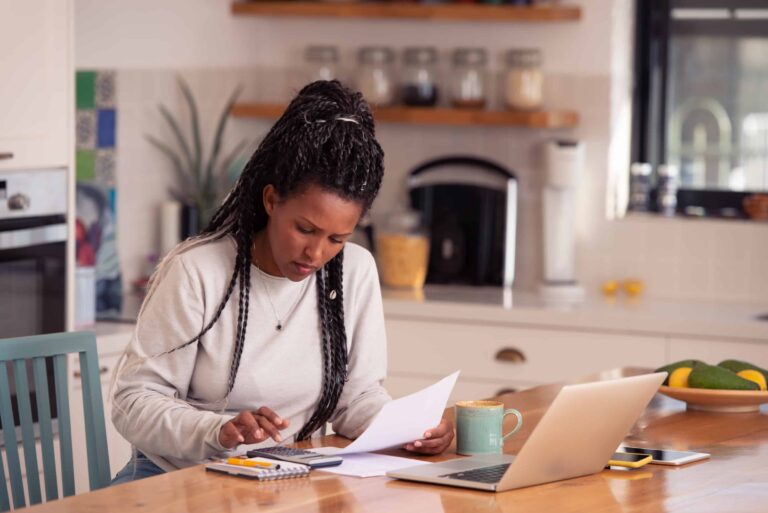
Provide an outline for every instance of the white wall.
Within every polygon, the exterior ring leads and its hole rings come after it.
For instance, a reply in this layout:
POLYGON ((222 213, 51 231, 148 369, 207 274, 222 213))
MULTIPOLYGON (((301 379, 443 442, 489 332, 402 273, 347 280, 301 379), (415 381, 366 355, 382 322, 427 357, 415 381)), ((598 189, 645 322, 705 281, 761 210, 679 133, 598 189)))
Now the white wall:
MULTIPOLYGON (((606 219, 621 207, 626 180, 631 76, 631 0, 582 0, 583 19, 576 23, 535 24, 259 18, 231 16, 229 0, 76 0, 76 67, 118 69, 118 129, 119 245, 126 276, 131 280, 139 273, 143 255, 157 250, 156 209, 170 181, 170 169, 143 139, 143 133, 165 134, 155 107, 159 100, 181 109, 173 78, 176 71, 187 77, 201 101, 205 119, 213 119, 236 82, 246 84, 245 99, 287 99, 301 81, 285 67, 300 66, 302 48, 315 42, 340 45, 345 63, 352 64, 356 47, 375 43, 397 47, 420 44, 436 45, 445 52, 456 46, 484 46, 491 52, 493 69, 497 69, 502 51, 511 47, 538 47, 544 52, 548 105, 576 108, 583 118, 577 130, 554 132, 521 129, 425 127, 383 124, 376 127, 386 154, 386 179, 373 213, 387 212, 402 198, 402 181, 409 169, 425 159, 447 153, 474 153, 502 162, 516 171, 520 181, 520 219, 517 287, 534 289, 540 277, 541 244, 540 223, 541 163, 540 142, 555 136, 579 137, 587 143, 587 167, 581 190, 578 224, 580 277, 591 291, 604 279, 634 276, 647 280, 649 295, 705 299, 766 300, 768 280, 768 251, 768 227, 745 223, 637 218, 617 221, 606 219)), ((228 135, 231 143, 243 136, 256 137, 268 129, 268 122, 235 120, 228 135)))

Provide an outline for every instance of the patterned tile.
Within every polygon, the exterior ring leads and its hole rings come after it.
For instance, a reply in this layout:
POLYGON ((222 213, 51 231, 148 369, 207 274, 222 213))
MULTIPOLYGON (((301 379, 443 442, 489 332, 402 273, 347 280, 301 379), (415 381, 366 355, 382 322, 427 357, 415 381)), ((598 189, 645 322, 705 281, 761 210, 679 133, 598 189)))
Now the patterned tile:
POLYGON ((92 71, 78 71, 76 74, 76 107, 79 109, 93 109, 95 105, 96 72, 92 71))
POLYGON ((95 85, 95 104, 98 109, 114 109, 116 106, 116 73, 113 71, 98 71, 97 73, 95 85))
POLYGON ((93 150, 76 150, 76 177, 77 181, 85 181, 89 182, 94 180, 95 176, 95 168, 96 152, 93 150))
POLYGON ((111 148, 115 147, 116 133, 116 111, 113 109, 100 109, 96 111, 97 113, 97 148, 111 148))
POLYGON ((89 109, 78 110, 76 114, 76 149, 96 149, 96 111, 89 109))
POLYGON ((116 184, 116 157, 114 149, 96 149, 95 166, 95 181, 99 184, 109 188, 114 188, 116 184))

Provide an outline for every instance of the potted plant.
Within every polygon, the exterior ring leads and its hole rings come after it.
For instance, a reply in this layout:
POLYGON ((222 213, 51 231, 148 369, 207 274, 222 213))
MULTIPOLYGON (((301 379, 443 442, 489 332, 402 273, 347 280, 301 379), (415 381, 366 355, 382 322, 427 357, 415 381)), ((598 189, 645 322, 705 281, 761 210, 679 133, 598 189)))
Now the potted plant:
POLYGON ((168 144, 151 135, 145 135, 146 139, 166 156, 171 163, 177 178, 177 183, 169 189, 170 194, 183 205, 190 223, 201 229, 207 225, 217 208, 221 198, 226 192, 231 184, 228 175, 228 171, 234 161, 246 146, 247 142, 243 139, 225 156, 221 157, 223 134, 233 105, 241 92, 242 87, 237 87, 230 96, 219 118, 215 133, 206 160, 203 150, 199 113, 195 99, 190 88, 183 78, 178 77, 177 81, 190 114, 190 127, 189 134, 185 134, 178 119, 161 103, 158 109, 173 135, 174 145, 168 144))

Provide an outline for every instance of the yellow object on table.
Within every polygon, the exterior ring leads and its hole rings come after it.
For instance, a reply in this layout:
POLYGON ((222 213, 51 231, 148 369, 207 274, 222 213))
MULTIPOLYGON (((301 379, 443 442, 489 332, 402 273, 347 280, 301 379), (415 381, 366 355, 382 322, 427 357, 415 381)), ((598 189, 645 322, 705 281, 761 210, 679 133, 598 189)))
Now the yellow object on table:
POLYGON ((641 280, 637 279, 626 279, 622 284, 623 290, 630 296, 636 296, 640 294, 644 289, 644 284, 641 280))
POLYGON ((382 282, 386 285, 392 287, 418 289, 423 287, 426 278, 429 252, 429 241, 426 236, 391 233, 387 233, 377 236, 376 248, 382 282))

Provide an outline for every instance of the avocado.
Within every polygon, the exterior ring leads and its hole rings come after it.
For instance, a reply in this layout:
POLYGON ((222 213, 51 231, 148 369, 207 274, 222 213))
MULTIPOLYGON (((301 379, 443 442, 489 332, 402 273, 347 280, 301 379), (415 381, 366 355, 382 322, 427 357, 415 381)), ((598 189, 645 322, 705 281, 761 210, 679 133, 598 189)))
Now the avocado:
POLYGON ((723 367, 707 365, 708 364, 700 363, 694 366, 689 378, 689 387, 694 388, 714 389, 737 390, 759 390, 759 385, 752 381, 744 379, 738 376, 732 371, 723 367))
POLYGON ((682 367, 688 367, 693 368, 697 364, 704 363, 700 361, 693 359, 684 360, 672 363, 658 368, 654 372, 667 372, 668 376, 663 383, 663 385, 668 386, 669 377, 675 369, 682 367))
POLYGON ((737 373, 743 370, 755 370, 761 373, 766 379, 768 382, 768 370, 759 367, 750 363, 742 361, 736 360, 725 360, 719 363, 717 366, 725 368, 737 373))

